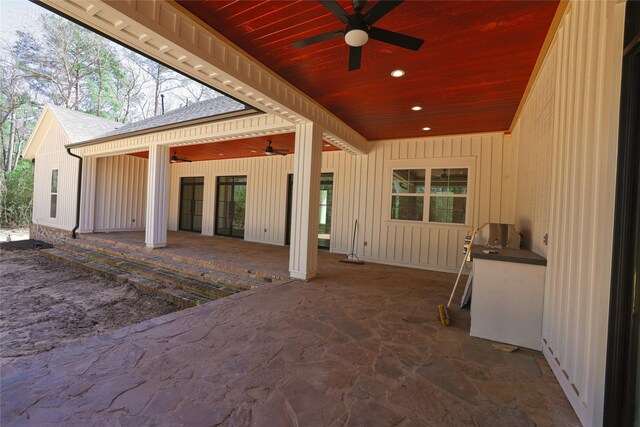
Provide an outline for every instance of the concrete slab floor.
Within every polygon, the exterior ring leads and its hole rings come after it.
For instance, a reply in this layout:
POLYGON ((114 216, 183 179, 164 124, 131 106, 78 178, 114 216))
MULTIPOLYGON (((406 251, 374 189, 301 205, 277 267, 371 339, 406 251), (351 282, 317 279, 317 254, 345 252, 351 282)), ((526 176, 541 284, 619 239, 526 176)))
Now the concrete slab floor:
POLYGON ((469 313, 465 310, 453 310, 453 326, 441 327, 436 318, 436 304, 446 302, 455 275, 371 264, 361 266, 338 263, 339 256, 330 254, 321 261, 318 280, 269 285, 82 341, 4 366, 0 375, 1 425, 57 425, 314 426, 427 426, 472 425, 484 426, 553 425, 580 425, 576 417, 541 353, 523 349, 510 354, 493 350, 489 341, 469 337, 469 313))
MULTIPOLYGON (((231 266, 250 269, 285 278, 289 278, 289 247, 245 241, 241 239, 216 236, 208 236, 196 233, 183 231, 168 231, 167 247, 147 251, 159 255, 189 257, 223 264, 231 266)), ((141 249, 145 247, 145 235, 143 231, 125 232, 95 233, 85 236, 91 239, 96 239, 131 245, 141 249)), ((319 259, 336 255, 326 251, 319 251, 319 259)))

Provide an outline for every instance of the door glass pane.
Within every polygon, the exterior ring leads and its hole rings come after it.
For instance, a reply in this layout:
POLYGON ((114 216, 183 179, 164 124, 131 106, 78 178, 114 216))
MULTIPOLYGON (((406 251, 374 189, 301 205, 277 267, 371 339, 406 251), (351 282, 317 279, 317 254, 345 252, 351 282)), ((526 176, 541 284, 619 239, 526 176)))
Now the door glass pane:
POLYGON ((202 215, 203 207, 203 201, 201 200, 198 200, 194 201, 194 216, 200 216, 202 215))
POLYGON ((202 216, 193 216, 193 220, 192 227, 193 231, 202 231, 202 216))
POLYGON ((233 176, 229 177, 219 177, 218 182, 216 212, 216 234, 237 237, 244 237, 245 208, 246 204, 246 176, 233 176))
POLYGON ((181 215, 181 227, 179 227, 183 230, 191 230, 192 228, 192 217, 189 213, 188 215, 181 215))
POLYGON ((234 202, 233 221, 232 225, 233 229, 233 235, 237 237, 244 237, 245 210, 246 204, 246 185, 235 185, 234 188, 234 202))
POLYGON ((194 200, 201 201, 203 200, 204 186, 202 185, 196 185, 194 191, 194 200))
POLYGON ((325 173, 321 175, 320 197, 319 216, 318 239, 318 246, 322 248, 330 248, 331 230, 332 197, 333 187, 333 174, 329 173, 325 173))
POLYGON ((193 186, 191 185, 185 184, 184 186, 183 184, 182 191, 183 192, 182 199, 185 200, 191 200, 193 197, 193 186))
POLYGON ((181 214, 185 215, 189 215, 191 212, 191 208, 192 200, 190 199, 183 199, 181 205, 181 214))

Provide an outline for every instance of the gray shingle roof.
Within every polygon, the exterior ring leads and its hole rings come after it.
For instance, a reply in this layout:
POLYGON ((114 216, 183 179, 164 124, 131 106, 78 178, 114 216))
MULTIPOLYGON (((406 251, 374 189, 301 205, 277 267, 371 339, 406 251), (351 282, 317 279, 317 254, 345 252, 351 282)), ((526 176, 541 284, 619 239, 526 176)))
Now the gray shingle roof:
POLYGON ((130 123, 100 135, 101 138, 109 137, 156 128, 218 115, 243 110, 247 108, 244 104, 224 96, 219 96, 212 99, 191 104, 185 107, 180 108, 152 117, 136 122, 130 123))
POLYGON ((67 135, 71 143, 76 143, 96 138, 104 134, 116 130, 124 125, 118 122, 102 118, 89 114, 50 104, 48 106, 54 114, 67 135))

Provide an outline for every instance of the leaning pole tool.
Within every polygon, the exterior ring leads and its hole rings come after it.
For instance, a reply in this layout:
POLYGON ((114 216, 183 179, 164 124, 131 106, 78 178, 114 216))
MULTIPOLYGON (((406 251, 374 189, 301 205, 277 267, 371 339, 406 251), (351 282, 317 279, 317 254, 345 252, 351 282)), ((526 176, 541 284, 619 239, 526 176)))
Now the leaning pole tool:
POLYGON ((471 249, 477 233, 487 224, 485 224, 473 230, 470 238, 465 238, 465 242, 463 249, 464 257, 455 283, 448 302, 446 306, 442 304, 438 304, 438 318, 443 325, 447 326, 452 322, 449 313, 449 309, 460 279, 463 270, 467 262, 471 262, 471 249))
POLYGON ((351 247, 351 251, 348 255, 346 259, 340 259, 340 262, 342 262, 361 265, 364 264, 364 261, 360 260, 356 254, 355 252, 355 248, 356 238, 358 230, 358 221, 357 219, 355 220, 353 238, 351 247))

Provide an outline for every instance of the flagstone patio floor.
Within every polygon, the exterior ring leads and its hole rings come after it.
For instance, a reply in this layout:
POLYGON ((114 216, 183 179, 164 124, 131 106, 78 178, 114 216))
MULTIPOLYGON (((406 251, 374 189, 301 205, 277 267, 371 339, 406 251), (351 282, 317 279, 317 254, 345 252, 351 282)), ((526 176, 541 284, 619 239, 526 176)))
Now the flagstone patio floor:
MULTIPOLYGON (((118 330, 3 366, 0 378, 1 425, 55 425, 316 426, 430 426, 475 425, 481 426, 580 425, 575 415, 541 353, 524 349, 509 354, 493 350, 489 341, 469 337, 469 310, 453 309, 453 326, 443 327, 436 319, 436 305, 446 301, 456 275, 366 263, 363 267, 337 262, 343 255, 324 253, 321 257, 318 279, 308 282, 275 283, 118 330)), ((255 252, 265 245, 247 244, 245 263, 250 264, 255 252)))

